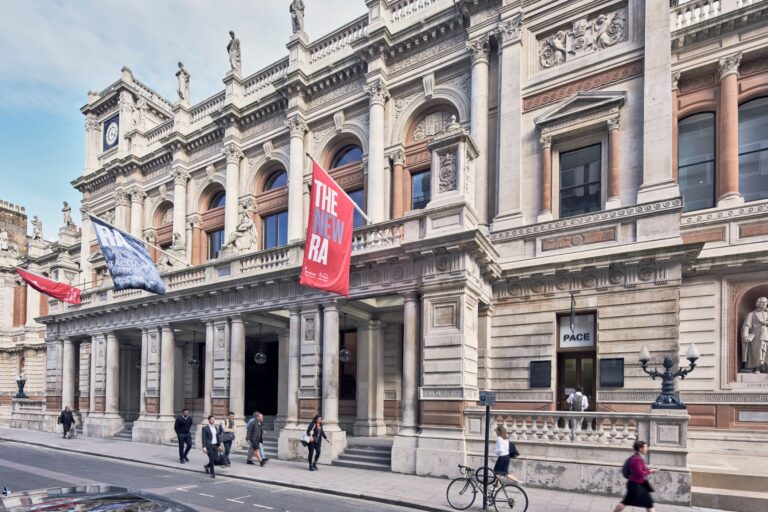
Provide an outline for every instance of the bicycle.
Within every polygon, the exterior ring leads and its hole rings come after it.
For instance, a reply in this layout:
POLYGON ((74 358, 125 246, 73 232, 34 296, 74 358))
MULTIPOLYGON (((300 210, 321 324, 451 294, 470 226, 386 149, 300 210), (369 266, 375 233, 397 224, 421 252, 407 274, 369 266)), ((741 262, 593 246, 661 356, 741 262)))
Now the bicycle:
POLYGON ((467 466, 458 465, 461 476, 451 481, 446 492, 447 501, 452 508, 459 510, 465 510, 473 504, 479 492, 482 497, 483 478, 487 472, 488 484, 488 492, 487 497, 488 507, 493 506, 497 512, 507 511, 520 512, 526 512, 528 505, 527 495, 521 487, 513 482, 504 483, 491 468, 479 468, 475 470, 467 466))

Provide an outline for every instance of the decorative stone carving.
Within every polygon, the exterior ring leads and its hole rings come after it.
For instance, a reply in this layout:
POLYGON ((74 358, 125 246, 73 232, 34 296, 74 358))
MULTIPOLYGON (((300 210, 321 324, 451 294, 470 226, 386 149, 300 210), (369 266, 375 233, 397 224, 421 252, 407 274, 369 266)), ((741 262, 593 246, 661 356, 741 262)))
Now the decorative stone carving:
POLYGON ((456 190, 457 182, 456 155, 452 152, 450 152, 439 156, 440 165, 439 170, 439 193, 444 193, 450 191, 456 190))
POLYGON ((116 190, 114 195, 115 199, 115 204, 118 206, 130 206, 130 199, 129 194, 126 190, 122 189, 116 190))
POLYGON ((165 200, 169 200, 170 198, 170 194, 167 185, 168 184, 162 183, 158 188, 159 193, 162 199, 165 200))
POLYGON ((263 144, 262 148, 265 156, 265 159, 269 161, 273 158, 274 147, 271 141, 267 141, 263 144))
POLYGON ((437 111, 428 114, 421 119, 414 129, 412 136, 413 141, 417 142, 433 136, 441 132, 445 131, 450 124, 453 116, 450 112, 444 111, 437 111))
POLYGON ((289 128, 290 136, 303 138, 308 131, 308 127, 306 123, 302 117, 296 115, 286 120, 285 125, 289 128))
POLYGON ((674 91, 678 90, 678 84, 681 77, 681 73, 679 72, 675 72, 677 73, 673 73, 671 78, 672 90, 674 91))
POLYGON ((146 124, 149 114, 149 106, 146 100, 142 97, 140 97, 134 109, 133 128, 143 132, 146 130, 146 124))
POLYGON ((213 182, 215 178, 216 170, 215 165, 213 164, 209 164, 205 169, 206 180, 209 184, 213 182))
POLYGON ((390 153, 390 158, 391 158, 394 165, 404 165, 405 163, 405 154, 403 150, 402 149, 398 149, 390 153))
POLYGON ((768 373, 768 335, 768 298, 764 297, 759 297, 756 302, 755 309, 746 315, 741 328, 741 362, 743 366, 743 371, 755 373, 768 373))
POLYGON ((395 115, 395 119, 397 119, 403 114, 404 109, 421 93, 417 92, 395 99, 394 104, 395 115))
POLYGON ((370 98, 370 104, 379 104, 383 105, 390 97, 389 92, 383 80, 377 78, 377 80, 365 86, 364 91, 370 98))
POLYGON ((108 210, 104 212, 103 212, 100 217, 102 219, 108 223, 113 224, 115 219, 115 211, 113 210, 108 210))
POLYGON ((488 35, 484 35, 469 41, 466 44, 467 49, 470 53, 473 64, 480 62, 488 62, 490 53, 490 47, 488 35))
POLYGON ((430 74, 423 78, 422 84, 423 82, 424 93, 427 100, 431 99, 433 95, 434 85, 435 83, 434 74, 430 74))
POLYGON ((721 79, 730 74, 738 74, 741 61, 742 57, 742 53, 738 51, 738 53, 724 57, 719 60, 719 71, 721 79))
POLYGON ((225 245, 226 249, 235 249, 240 252, 247 252, 255 249, 258 242, 258 237, 256 227, 249 214, 249 202, 245 202, 241 207, 239 222, 234 231, 230 235, 225 245))
POLYGON ((178 66, 179 70, 175 73, 178 80, 177 92, 180 100, 185 104, 189 104, 190 100, 189 84, 191 75, 189 73, 185 68, 182 62, 178 62, 178 66))
POLYGON ((76 226, 72 218, 71 213, 71 208, 68 203, 69 202, 64 201, 62 211, 64 227, 68 229, 76 229, 76 226))
POLYGON ((198 214, 193 214, 188 217, 188 221, 191 228, 195 229, 196 228, 201 228, 203 224, 202 216, 198 214))
POLYGON ((235 32, 230 29, 229 34, 231 38, 227 45, 227 50, 229 58, 231 70, 236 76, 241 76, 241 51, 239 39, 235 37, 235 32))
POLYGON ((176 186, 185 186, 191 177, 189 172, 185 168, 177 167, 172 170, 171 174, 173 178, 174 184, 176 186))
POLYGON ((305 323, 305 327, 304 340, 310 341, 315 339, 315 320, 312 318, 307 318, 305 323))
POLYGON ((131 198, 133 202, 141 203, 146 199, 147 195, 142 189, 135 185, 130 192, 131 198))
POLYGON ((9 238, 7 231, 3 230, 1 231, 0 232, 0 251, 5 252, 6 252, 10 251, 10 247, 9 238))
POLYGON ((343 111, 342 111, 335 113, 333 117, 335 129, 338 134, 342 131, 345 120, 345 117, 343 111))
POLYGON ((227 164, 238 164, 244 156, 243 152, 237 145, 233 144, 228 144, 222 149, 222 153, 225 155, 227 164))
MULTIPOLYGON (((503 45, 520 42, 523 22, 523 14, 519 13, 509 20, 503 22, 499 25, 498 29, 503 45)), ((503 47, 500 44, 499 48, 503 47)))
POLYGON ((626 8, 623 7, 612 12, 599 14, 591 20, 585 17, 573 22, 571 30, 559 30, 553 34, 539 41, 539 63, 540 69, 548 69, 570 60, 613 46, 627 39, 627 23, 626 8))
POLYGON ((291 14, 292 24, 292 30, 294 34, 300 33, 304 33, 304 11, 305 7, 303 1, 304 0, 292 0, 289 10, 291 14))
POLYGON ((607 120, 607 125, 608 131, 619 130, 620 126, 620 119, 619 117, 615 117, 607 120))
POLYGON ((542 149, 546 149, 551 147, 552 141, 552 140, 551 136, 543 136, 540 138, 540 142, 542 149))
POLYGON ((97 118, 94 114, 87 114, 85 121, 85 128, 86 132, 98 129, 100 125, 97 118))

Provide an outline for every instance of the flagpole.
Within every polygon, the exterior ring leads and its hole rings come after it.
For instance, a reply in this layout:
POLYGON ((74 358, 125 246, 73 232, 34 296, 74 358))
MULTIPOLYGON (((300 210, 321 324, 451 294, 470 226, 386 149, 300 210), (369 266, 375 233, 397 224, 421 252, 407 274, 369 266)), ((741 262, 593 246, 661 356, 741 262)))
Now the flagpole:
MULTIPOLYGON (((341 191, 349 200, 360 215, 366 220, 368 224, 372 224, 372 222, 366 214, 355 202, 343 189, 328 173, 330 179, 334 181, 334 182, 341 191)), ((317 162, 307 151, 306 156, 309 157, 312 162, 317 162)))
POLYGON ((94 215, 89 214, 90 217, 99 221, 122 233, 122 234, 140 242, 141 243, 153 248, 161 253, 166 255, 183 263, 189 267, 192 265, 185 260, 178 257, 172 254, 167 252, 161 248, 144 240, 140 239, 133 235, 94 215))

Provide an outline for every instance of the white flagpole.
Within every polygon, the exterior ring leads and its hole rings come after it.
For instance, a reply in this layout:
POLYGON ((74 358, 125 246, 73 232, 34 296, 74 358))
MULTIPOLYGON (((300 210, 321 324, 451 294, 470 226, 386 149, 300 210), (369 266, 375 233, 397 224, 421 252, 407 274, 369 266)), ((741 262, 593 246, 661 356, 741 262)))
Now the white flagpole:
POLYGON ((106 221, 91 214, 89 214, 89 218, 90 217, 99 221, 105 224, 118 231, 122 234, 131 238, 138 241, 143 244, 153 248, 166 255, 185 264, 188 268, 192 265, 185 260, 167 252, 161 248, 146 241, 138 238, 106 221))
MULTIPOLYGON (((352 203, 354 207, 361 216, 365 219, 368 224, 372 224, 371 220, 366 214, 355 202, 343 189, 330 175, 331 174, 326 171, 329 177, 338 187, 342 192, 352 203)), ((308 153, 306 153, 306 156, 309 157, 312 162, 316 162, 312 156, 308 153)))

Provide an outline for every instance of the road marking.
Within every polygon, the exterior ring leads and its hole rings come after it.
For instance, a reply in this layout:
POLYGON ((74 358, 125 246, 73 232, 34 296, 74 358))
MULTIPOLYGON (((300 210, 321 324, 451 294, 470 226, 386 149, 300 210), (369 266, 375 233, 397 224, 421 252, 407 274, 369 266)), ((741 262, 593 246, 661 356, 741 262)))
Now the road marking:
POLYGON ((177 487, 176 489, 183 492, 189 492, 188 489, 198 487, 198 485, 188 485, 190 486, 177 487))
POLYGON ((234 503, 244 504, 244 502, 243 501, 239 501, 245 498, 251 497, 251 495, 247 495, 245 496, 239 497, 237 498, 227 499, 227 501, 236 502, 234 503))
POLYGON ((252 505, 255 507, 257 507, 270 510, 274 510, 274 508, 272 507, 256 504, 252 505))
POLYGON ((198 494, 202 496, 214 498, 215 496, 203 493, 200 493, 198 494))

